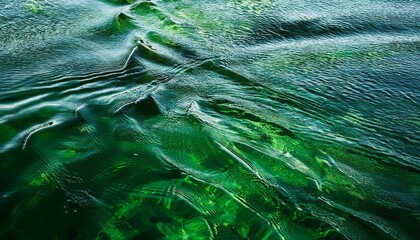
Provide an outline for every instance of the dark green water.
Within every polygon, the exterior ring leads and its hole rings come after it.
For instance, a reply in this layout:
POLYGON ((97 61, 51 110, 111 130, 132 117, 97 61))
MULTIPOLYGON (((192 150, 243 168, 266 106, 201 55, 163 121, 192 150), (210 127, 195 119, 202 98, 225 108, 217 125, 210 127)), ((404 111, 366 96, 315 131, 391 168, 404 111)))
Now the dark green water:
POLYGON ((317 1, 247 0, 168 0, 142 1, 120 0, 0 0, 0 239, 306 239, 418 239, 420 220, 420 2, 405 0, 321 0, 317 1))

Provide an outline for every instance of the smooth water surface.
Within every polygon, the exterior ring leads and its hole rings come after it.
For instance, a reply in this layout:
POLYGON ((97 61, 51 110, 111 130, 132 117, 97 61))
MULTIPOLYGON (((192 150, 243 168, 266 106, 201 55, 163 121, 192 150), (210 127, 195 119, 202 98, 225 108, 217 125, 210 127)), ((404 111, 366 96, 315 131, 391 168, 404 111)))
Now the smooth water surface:
POLYGON ((335 239, 417 239, 420 220, 420 1, 411 0, 288 0, 151 0, 0 0, 0 239, 335 239))

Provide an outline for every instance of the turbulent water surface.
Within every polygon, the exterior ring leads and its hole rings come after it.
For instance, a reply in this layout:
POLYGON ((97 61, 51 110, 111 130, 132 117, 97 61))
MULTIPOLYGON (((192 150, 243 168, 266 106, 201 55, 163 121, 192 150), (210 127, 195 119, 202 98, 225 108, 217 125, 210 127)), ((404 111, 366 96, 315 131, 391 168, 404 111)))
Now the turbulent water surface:
POLYGON ((418 239, 420 215, 420 2, 415 0, 259 0, 7 0, 0 0, 0 239, 344 239, 418 239))

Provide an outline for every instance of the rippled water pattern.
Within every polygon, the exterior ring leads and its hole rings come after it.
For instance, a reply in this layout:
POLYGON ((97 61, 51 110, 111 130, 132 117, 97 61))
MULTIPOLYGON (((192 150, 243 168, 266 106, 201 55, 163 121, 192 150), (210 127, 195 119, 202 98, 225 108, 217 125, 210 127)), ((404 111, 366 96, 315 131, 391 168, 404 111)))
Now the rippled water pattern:
POLYGON ((420 221, 420 2, 415 0, 305 0, 151 0, 0 0, 0 239, 263 239, 418 239, 420 221))

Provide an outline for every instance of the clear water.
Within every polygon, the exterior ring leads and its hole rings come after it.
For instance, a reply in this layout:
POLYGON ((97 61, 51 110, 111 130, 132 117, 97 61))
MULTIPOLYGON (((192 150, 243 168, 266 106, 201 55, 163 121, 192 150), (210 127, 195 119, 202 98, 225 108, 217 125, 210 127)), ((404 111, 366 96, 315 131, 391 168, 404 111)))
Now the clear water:
POLYGON ((0 239, 417 239, 420 216, 420 2, 405 0, 333 0, 305 1, 260 0, 167 0, 143 1, 121 0, 1 0, 0 9, 0 239))

